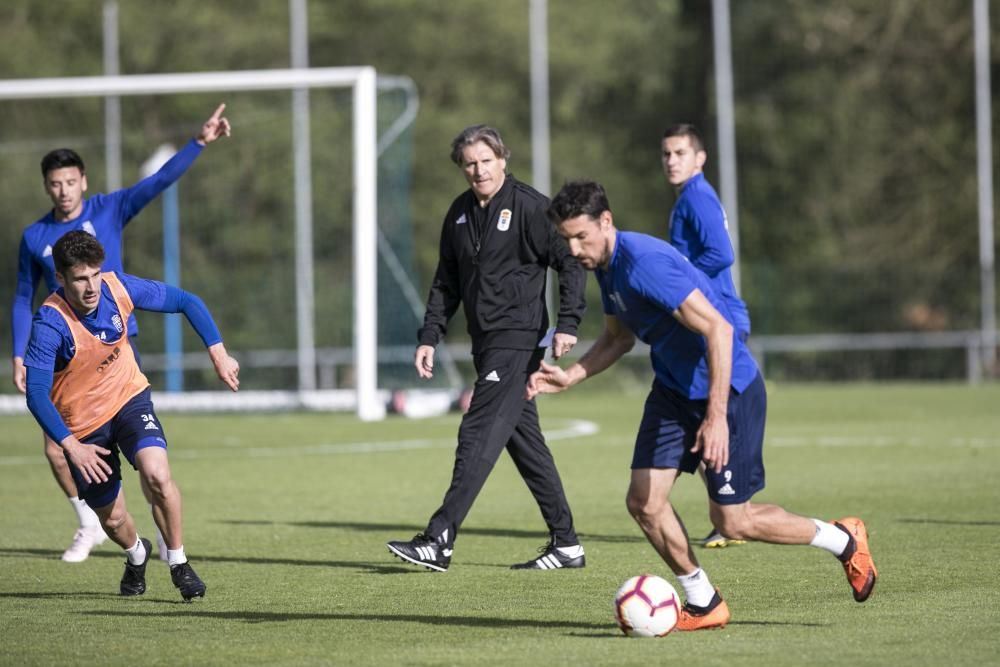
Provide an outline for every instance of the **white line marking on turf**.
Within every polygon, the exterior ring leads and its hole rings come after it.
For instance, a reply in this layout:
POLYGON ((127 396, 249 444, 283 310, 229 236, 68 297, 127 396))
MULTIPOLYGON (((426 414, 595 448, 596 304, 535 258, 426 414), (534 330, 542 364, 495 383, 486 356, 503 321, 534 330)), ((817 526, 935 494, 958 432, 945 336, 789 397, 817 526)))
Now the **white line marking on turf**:
MULTIPOLYGON (((455 447, 455 437, 435 439, 416 439, 393 441, 338 443, 324 443, 287 447, 234 447, 231 435, 222 447, 198 447, 170 450, 170 458, 189 460, 233 457, 235 453, 240 456, 252 458, 270 458, 294 455, 315 455, 319 456, 364 453, 372 453, 455 447)), ((599 426, 594 422, 583 420, 548 420, 566 423, 563 427, 554 430, 544 431, 547 441, 555 441, 594 435, 600 431, 599 426)), ((9 456, 0 458, 0 465, 23 465, 40 464, 45 462, 44 457, 9 456)))

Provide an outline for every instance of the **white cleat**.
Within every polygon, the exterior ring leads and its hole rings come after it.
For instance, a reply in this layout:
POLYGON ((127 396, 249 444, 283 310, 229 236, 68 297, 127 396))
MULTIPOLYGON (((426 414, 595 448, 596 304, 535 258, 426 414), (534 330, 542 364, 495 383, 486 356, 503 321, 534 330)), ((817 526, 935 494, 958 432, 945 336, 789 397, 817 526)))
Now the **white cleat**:
POLYGON ((106 541, 107 537, 103 530, 100 526, 93 526, 89 527, 81 527, 75 532, 72 544, 62 555, 61 560, 65 562, 81 562, 87 559, 92 549, 106 541))

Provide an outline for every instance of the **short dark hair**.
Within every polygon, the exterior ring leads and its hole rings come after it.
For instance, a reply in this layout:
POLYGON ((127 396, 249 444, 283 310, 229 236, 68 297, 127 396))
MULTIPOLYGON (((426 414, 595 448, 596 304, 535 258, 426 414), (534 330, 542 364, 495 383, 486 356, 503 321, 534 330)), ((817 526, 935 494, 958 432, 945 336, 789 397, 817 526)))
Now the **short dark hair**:
POLYGON ((663 139, 674 137, 688 137, 692 147, 697 152, 706 152, 705 143, 702 135, 696 126, 692 124, 683 123, 671 126, 663 133, 663 139))
POLYGON ((49 152, 41 159, 41 171, 44 179, 51 171, 62 168, 73 167, 78 167, 82 175, 86 172, 83 160, 73 149, 61 148, 49 152))
POLYGON ((577 180, 565 183, 553 199, 547 211, 547 215, 552 222, 559 224, 566 220, 584 215, 596 220, 605 211, 611 211, 606 193, 602 185, 596 181, 588 180, 577 180))
POLYGON ((52 254, 56 272, 63 274, 69 269, 80 264, 90 267, 103 265, 105 258, 105 252, 100 242, 93 235, 81 230, 74 230, 63 235, 53 246, 52 254))
POLYGON ((466 128, 452 140, 450 157, 456 165, 462 166, 462 152, 464 148, 481 141, 489 147, 497 158, 506 160, 510 158, 511 152, 505 145, 498 130, 486 125, 474 125, 466 128))

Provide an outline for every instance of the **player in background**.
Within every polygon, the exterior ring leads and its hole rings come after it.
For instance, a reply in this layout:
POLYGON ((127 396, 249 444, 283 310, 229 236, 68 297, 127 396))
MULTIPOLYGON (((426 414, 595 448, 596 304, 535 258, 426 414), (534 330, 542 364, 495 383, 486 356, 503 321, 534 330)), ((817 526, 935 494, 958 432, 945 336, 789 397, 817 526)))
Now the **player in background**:
POLYGON ((444 218, 439 247, 439 261, 429 295, 423 326, 419 331, 414 363, 419 378, 433 376, 435 347, 445 338, 448 322, 463 303, 477 376, 469 409, 461 420, 451 482, 440 507, 433 514, 425 530, 409 541, 391 541, 386 546, 396 557, 438 572, 448 570, 458 530, 505 447, 537 503, 551 537, 539 556, 512 568, 546 570, 585 567, 585 556, 575 531, 572 514, 554 460, 541 431, 536 403, 524 398, 524 385, 544 355, 549 321, 544 294, 549 266, 559 273, 560 307, 551 344, 554 357, 558 359, 575 345, 577 328, 585 310, 585 272, 569 254, 569 249, 545 216, 548 198, 506 172, 509 152, 496 129, 482 125, 467 127, 452 142, 451 160, 461 169, 470 188, 456 198, 444 218))
POLYGON ((792 514, 778 505, 751 503, 753 495, 764 488, 763 441, 766 413, 766 388, 753 357, 720 310, 726 307, 705 276, 671 245, 650 236, 616 230, 604 188, 592 180, 567 183, 553 199, 548 214, 580 263, 596 275, 601 291, 606 327, 596 342, 578 361, 565 369, 544 363, 529 379, 526 396, 560 392, 608 368, 633 346, 636 337, 650 345, 654 377, 634 447, 627 508, 650 542, 677 577, 687 596, 677 628, 690 631, 723 626, 731 619, 728 607, 697 561, 680 517, 670 502, 670 494, 680 472, 693 472, 701 461, 705 462, 711 518, 726 537, 782 544, 812 545, 835 555, 842 562, 855 600, 862 603, 871 593, 878 575, 869 551, 865 523, 852 516, 832 523, 792 514))
MULTIPOLYGON (((750 332, 750 319, 746 305, 737 293, 731 272, 735 256, 728 230, 728 222, 725 211, 716 192, 702 172, 707 156, 702 137, 695 126, 688 124, 677 124, 665 130, 661 143, 661 161, 664 174, 669 184, 674 187, 677 198, 671 213, 669 227, 669 242, 695 266, 708 276, 713 289, 724 301, 738 336, 745 342, 750 332)), ((743 544, 743 540, 726 540, 716 526, 700 542, 707 549, 743 544)), ((701 478, 707 482, 704 472, 700 469, 701 478)))
POLYGON ((99 241, 87 232, 76 230, 61 236, 52 252, 59 288, 47 298, 34 317, 25 356, 27 406, 47 435, 61 448, 81 498, 96 512, 105 533, 128 554, 119 593, 126 597, 145 593, 145 571, 152 549, 151 541, 139 537, 121 488, 121 454, 140 474, 144 487, 151 492, 154 519, 165 540, 172 581, 186 601, 204 596, 206 588, 187 560, 182 539, 181 495, 170 473, 165 433, 153 407, 149 383, 143 374, 129 342, 127 323, 134 309, 170 313, 183 312, 204 343, 218 376, 233 391, 239 390, 238 362, 227 354, 220 332, 200 297, 175 287, 119 272, 102 272, 106 257, 99 241))
MULTIPOLYGON (((24 230, 19 248, 16 290, 11 311, 13 383, 20 392, 25 393, 24 355, 30 331, 36 290, 40 280, 44 280, 47 294, 58 288, 51 252, 57 240, 68 231, 82 230, 94 235, 106 249, 105 270, 122 272, 122 232, 129 221, 157 196, 186 172, 207 145, 231 133, 230 122, 222 115, 226 105, 221 104, 203 125, 198 135, 187 144, 156 173, 130 187, 107 194, 97 194, 89 198, 83 197, 88 188, 84 163, 77 153, 69 149, 57 149, 46 154, 41 162, 44 189, 54 205, 50 212, 24 230)), ((87 558, 92 548, 106 539, 95 514, 80 498, 61 449, 43 434, 45 454, 56 481, 65 494, 77 516, 78 526, 70 546, 62 555, 62 561, 81 562, 87 558)), ((128 329, 133 341, 139 330, 133 317, 128 319, 128 329)), ((159 534, 160 559, 167 559, 159 534)))

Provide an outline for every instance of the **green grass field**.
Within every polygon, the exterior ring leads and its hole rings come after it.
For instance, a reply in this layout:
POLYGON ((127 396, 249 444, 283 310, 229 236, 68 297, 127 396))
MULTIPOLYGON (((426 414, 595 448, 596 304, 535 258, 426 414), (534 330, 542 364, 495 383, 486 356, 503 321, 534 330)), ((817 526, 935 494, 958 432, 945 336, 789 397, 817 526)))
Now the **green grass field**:
MULTIPOLYGON (((108 541, 80 565, 58 561, 76 526, 42 459, 39 431, 29 417, 0 417, 0 663, 7 665, 489 665, 646 665, 682 661, 686 665, 996 665, 1000 611, 1000 385, 770 385, 766 489, 757 497, 806 515, 833 518, 854 513, 867 519, 880 579, 869 602, 854 603, 837 560, 815 549, 757 544, 698 552, 704 567, 729 601, 734 621, 723 630, 673 635, 661 640, 625 639, 614 624, 611 602, 617 586, 631 575, 652 571, 673 580, 623 508, 631 447, 645 392, 616 386, 610 377, 541 402, 542 422, 558 461, 589 561, 586 570, 512 573, 508 564, 527 559, 547 540, 538 510, 506 455, 502 459, 463 527, 449 573, 437 574, 404 565, 388 555, 383 542, 416 534, 440 501, 450 476, 457 417, 361 424, 348 415, 284 414, 202 416, 164 415, 175 476, 184 493, 187 553, 208 586, 207 598, 185 605, 171 584, 165 563, 150 561, 147 595, 130 600, 116 595, 124 555, 108 541), (580 435, 584 423, 596 424, 596 434, 580 435)), ((693 536, 708 531, 704 490, 694 477, 683 478, 674 499, 693 536)), ((151 519, 132 473, 125 487, 141 532, 152 534, 151 519)))

